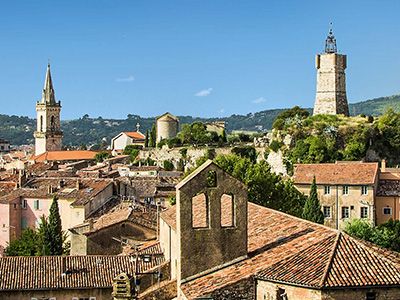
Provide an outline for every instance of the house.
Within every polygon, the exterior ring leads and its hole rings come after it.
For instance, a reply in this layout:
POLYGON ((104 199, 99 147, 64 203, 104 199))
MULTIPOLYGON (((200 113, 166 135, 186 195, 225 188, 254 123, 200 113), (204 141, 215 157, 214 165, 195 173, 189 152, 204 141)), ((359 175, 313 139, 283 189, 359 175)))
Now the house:
POLYGON ((377 193, 375 203, 376 201, 376 220, 377 225, 387 222, 390 219, 396 220, 400 220, 400 168, 386 168, 386 161, 382 160, 381 172, 380 173, 377 193))
POLYGON ((379 170, 378 163, 350 162, 337 162, 335 163, 307 164, 296 164, 294 167, 294 174, 293 178, 294 184, 299 191, 307 195, 310 193, 311 184, 315 176, 318 193, 318 197, 324 213, 325 219, 324 224, 332 228, 343 229, 347 221, 356 218, 368 220, 372 224, 376 224, 375 207, 375 199, 378 187, 379 175, 379 170))
POLYGON ((35 163, 40 162, 62 162, 66 163, 66 162, 89 161, 94 161, 95 157, 98 152, 94 151, 86 150, 62 150, 58 151, 47 151, 41 154, 33 156, 30 160, 35 163))
POLYGON ((10 150, 10 142, 4 139, 0 138, 0 152, 9 152, 10 150))
POLYGON ((319 299, 400 299, 400 255, 353 238, 337 230, 247 202, 247 188, 240 182, 223 171, 211 161, 208 161, 176 186, 177 204, 160 214, 160 244, 166 260, 170 262, 171 279, 177 279, 177 299, 319 299))
POLYGON ((138 131, 132 131, 128 132, 122 132, 120 133, 111 140, 111 148, 113 155, 120 154, 122 153, 126 146, 131 145, 136 145, 142 147, 144 147, 145 143, 145 135, 138 131))
POLYGON ((153 243, 145 247, 140 247, 136 252, 136 256, 124 255, 58 256, 30 257, 8 257, 0 258, 0 299, 5 300, 23 299, 36 300, 50 299, 55 300, 110 300, 113 289, 114 279, 122 272, 128 274, 131 279, 135 273, 136 284, 140 282, 140 292, 146 292, 154 280, 154 274, 164 274, 162 280, 168 280, 168 264, 163 257, 158 243, 153 243))
POLYGON ((117 254, 122 254, 125 245, 132 246, 139 241, 145 242, 156 239, 157 221, 157 214, 155 210, 145 210, 142 206, 138 205, 133 206, 128 202, 122 202, 107 212, 101 214, 97 217, 91 218, 85 221, 85 223, 77 225, 69 229, 71 233, 71 248, 70 255, 117 254))
POLYGON ((2 229, 0 232, 0 253, 2 253, 7 244, 12 240, 19 237, 23 229, 28 227, 35 228, 39 225, 40 219, 43 215, 48 216, 53 197, 57 196, 63 231, 81 223, 114 197, 113 191, 114 187, 112 180, 106 179, 57 178, 34 178, 27 183, 25 187, 16 189, 5 195, 0 198, 0 226, 2 229))

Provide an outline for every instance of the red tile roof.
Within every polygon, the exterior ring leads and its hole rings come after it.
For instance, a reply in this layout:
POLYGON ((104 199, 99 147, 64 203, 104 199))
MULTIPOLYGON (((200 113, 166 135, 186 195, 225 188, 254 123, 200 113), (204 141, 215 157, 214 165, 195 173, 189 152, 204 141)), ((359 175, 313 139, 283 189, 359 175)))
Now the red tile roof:
MULTIPOLYGON (((285 280, 289 283, 319 287, 323 281, 326 287, 347 286, 365 286, 369 284, 382 285, 400 285, 400 257, 387 250, 383 252, 350 237, 330 228, 285 214, 274 210, 249 203, 248 208, 248 258, 232 265, 185 283, 181 287, 185 295, 189 299, 207 295, 216 290, 258 274, 266 276, 276 276, 275 280, 285 280)), ((176 228, 176 207, 174 206, 160 215, 172 228, 176 228)), ((271 281, 274 277, 268 277, 271 281)))
POLYGON ((133 139, 138 140, 144 140, 145 138, 145 137, 142 133, 135 131, 131 132, 124 132, 125 134, 133 139))
MULTIPOLYGON (((8 257, 0 258, 0 291, 37 290, 75 289, 94 288, 111 288, 113 278, 122 272, 133 274, 135 270, 135 259, 131 256, 108 256, 96 255, 94 256, 56 256, 34 257, 8 257)), ((151 262, 145 262, 139 258, 138 268, 138 272, 146 272, 161 264, 165 261, 161 253, 161 249, 158 243, 141 250, 139 254, 155 254, 151 262)))
POLYGON ((74 161, 85 160, 94 160, 95 156, 97 153, 96 151, 84 150, 70 150, 66 151, 48 151, 36 156, 32 156, 32 160, 36 162, 55 161, 71 161, 76 160, 74 161))
POLYGON ((339 162, 337 163, 307 164, 295 164, 294 169, 294 174, 293 178, 295 184, 311 184, 314 176, 315 176, 317 184, 324 184, 355 185, 362 185, 373 184, 376 182, 378 173, 378 163, 347 162, 339 162))
POLYGON ((257 277, 268 280, 283 282, 291 284, 319 288, 358 287, 386 285, 400 286, 400 256, 392 252, 383 250, 355 239, 345 234, 337 233, 336 237, 330 236, 319 243, 313 244, 305 250, 276 263, 259 273, 257 277))

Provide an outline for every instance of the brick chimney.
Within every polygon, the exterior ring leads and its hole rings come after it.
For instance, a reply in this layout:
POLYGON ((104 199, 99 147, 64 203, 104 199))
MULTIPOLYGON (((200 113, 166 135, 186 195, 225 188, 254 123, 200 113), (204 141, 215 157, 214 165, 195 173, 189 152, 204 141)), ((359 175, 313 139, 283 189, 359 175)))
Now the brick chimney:
POLYGON ((386 159, 382 159, 381 164, 381 172, 386 172, 386 159))

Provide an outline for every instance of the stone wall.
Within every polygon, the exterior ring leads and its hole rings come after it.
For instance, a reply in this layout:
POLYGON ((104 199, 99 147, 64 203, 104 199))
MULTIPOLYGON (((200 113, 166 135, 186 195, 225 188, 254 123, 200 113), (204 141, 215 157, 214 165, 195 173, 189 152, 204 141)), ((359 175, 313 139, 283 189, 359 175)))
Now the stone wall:
POLYGON ((321 300, 349 300, 362 299, 366 299, 367 292, 371 292, 376 293, 376 300, 396 300, 400 299, 400 288, 388 288, 384 288, 362 289, 345 289, 339 290, 323 291, 321 300))
POLYGON ((274 300, 278 299, 277 297, 279 288, 283 289, 287 296, 287 299, 298 299, 317 300, 321 300, 321 291, 313 289, 282 284, 278 284, 261 280, 257 280, 257 286, 256 290, 257 294, 257 300, 274 300))

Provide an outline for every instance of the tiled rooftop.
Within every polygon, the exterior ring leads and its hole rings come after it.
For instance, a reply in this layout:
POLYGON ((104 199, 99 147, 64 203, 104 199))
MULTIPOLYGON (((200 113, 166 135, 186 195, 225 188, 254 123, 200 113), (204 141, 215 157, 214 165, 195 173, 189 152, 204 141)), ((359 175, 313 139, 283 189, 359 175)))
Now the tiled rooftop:
MULTIPOLYGON (((98 255, 94 256, 56 256, 34 257, 8 257, 0 258, 0 291, 31 290, 56 289, 81 289, 89 287, 104 288, 111 288, 113 278, 120 273, 123 272, 133 275, 135 268, 135 260, 133 256, 105 256, 98 255)), ((137 272, 146 272, 163 263, 164 259, 159 244, 157 243, 141 250, 139 254, 154 254, 153 259, 149 262, 145 262, 139 257, 137 272)))
POLYGON ((340 162, 336 163, 306 164, 295 164, 294 169, 294 175, 293 177, 295 184, 311 184, 314 176, 315 176, 317 184, 324 184, 357 185, 361 185, 374 184, 378 174, 378 163, 348 162, 340 162))
POLYGON ((142 133, 135 131, 131 132, 124 132, 125 134, 133 139, 138 140, 144 140, 145 138, 145 137, 142 133))
MULTIPOLYGON (((376 284, 385 285, 395 284, 400 285, 400 258, 389 251, 384 251, 361 242, 330 228, 294 217, 277 211, 249 203, 248 208, 248 258, 232 265, 185 283, 181 287, 187 298, 191 299, 209 294, 214 290, 227 286, 254 275, 259 274, 265 278, 274 279, 266 276, 276 276, 275 280, 285 281, 295 284, 319 287, 322 281, 328 287, 376 284), (327 276, 328 266, 332 260, 332 264, 327 276), (352 270, 358 270, 356 275, 352 270)), ((172 228, 176 228, 176 210, 175 206, 160 215, 172 228)))
POLYGON ((82 160, 94 160, 95 156, 98 152, 87 150, 70 150, 66 151, 48 151, 39 155, 35 156, 32 157, 32 160, 36 162, 55 161, 61 161, 82 160))
POLYGON ((75 201, 71 205, 83 205, 90 201, 95 196, 102 191, 108 186, 112 184, 112 181, 108 179, 87 179, 67 178, 59 179, 61 178, 37 178, 32 180, 28 183, 27 187, 16 189, 4 196, 0 198, 0 203, 6 203, 19 197, 49 199, 56 195, 60 199, 70 199, 75 201), (77 184, 78 180, 80 184, 79 191, 77 188, 77 184), (52 192, 48 191, 50 186, 54 189, 52 192), (62 181, 62 187, 60 187, 60 181, 62 181))
POLYGON ((377 192, 377 196, 400 196, 400 180, 379 180, 379 182, 377 192))

